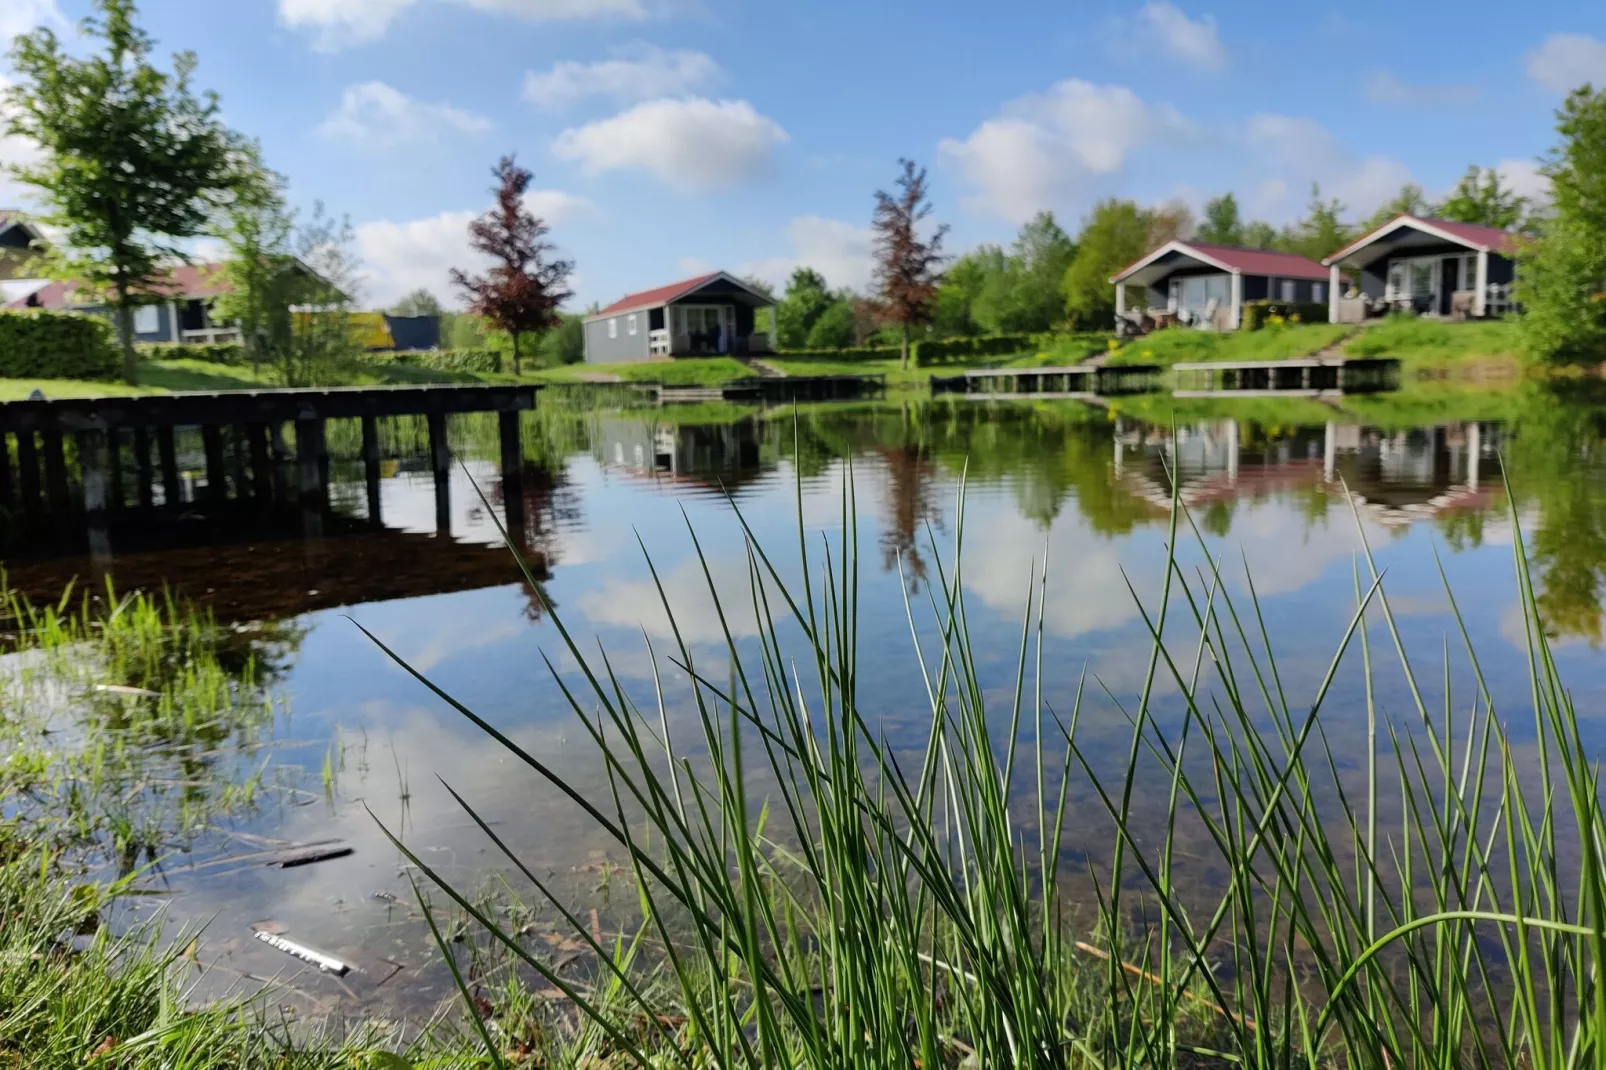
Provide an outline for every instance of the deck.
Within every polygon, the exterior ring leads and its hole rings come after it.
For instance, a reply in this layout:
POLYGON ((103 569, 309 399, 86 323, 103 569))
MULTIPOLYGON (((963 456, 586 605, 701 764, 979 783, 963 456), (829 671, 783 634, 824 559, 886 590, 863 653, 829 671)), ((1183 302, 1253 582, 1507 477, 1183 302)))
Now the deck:
POLYGON ((930 384, 932 394, 960 394, 987 400, 1056 399, 1095 401, 1111 396, 1147 392, 1156 388, 1160 367, 1156 365, 1083 365, 1068 366, 982 369, 951 376, 931 375, 930 384))
POLYGON ((1248 397, 1297 397, 1318 398, 1393 389, 1397 385, 1399 362, 1392 359, 1311 357, 1295 359, 1263 361, 1230 361, 1178 364, 1173 366, 1176 387, 1172 396, 1183 398, 1227 396, 1248 397))
POLYGON ((656 383, 643 384, 659 403, 687 403, 721 401, 761 403, 831 401, 884 396, 886 389, 885 375, 880 374, 858 375, 796 376, 767 376, 730 380, 717 386, 695 386, 679 387, 656 383))

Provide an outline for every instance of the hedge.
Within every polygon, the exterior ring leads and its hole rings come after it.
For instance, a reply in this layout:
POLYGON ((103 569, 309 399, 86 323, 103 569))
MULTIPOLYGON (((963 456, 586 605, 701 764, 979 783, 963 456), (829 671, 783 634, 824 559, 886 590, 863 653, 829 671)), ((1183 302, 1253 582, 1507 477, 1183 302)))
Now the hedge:
POLYGON ((900 347, 868 346, 859 346, 840 349, 806 350, 785 350, 775 354, 776 359, 808 359, 840 361, 844 362, 895 359, 899 359, 901 355, 900 347))
POLYGON ((363 360, 379 364, 392 364, 446 372, 467 373, 485 373, 499 371, 498 353, 487 349, 442 349, 438 350, 410 350, 370 352, 363 355, 363 360))
POLYGON ((1039 336, 1024 334, 999 335, 955 338, 915 342, 912 347, 911 360, 917 366, 929 366, 956 362, 978 357, 1013 355, 1038 349, 1039 336))
POLYGON ((1251 331, 1261 329, 1270 316, 1277 315, 1287 320, 1296 320, 1303 323, 1322 323, 1328 321, 1330 313, 1327 303, 1258 300, 1244 303, 1242 311, 1241 329, 1251 331))
POLYGON ((145 344, 136 347, 140 360, 194 360, 217 364, 238 366, 250 363, 248 353, 242 344, 195 345, 191 344, 145 344))
POLYGON ((114 379, 119 375, 121 362, 109 322, 98 316, 40 311, 0 311, 0 378, 114 379))

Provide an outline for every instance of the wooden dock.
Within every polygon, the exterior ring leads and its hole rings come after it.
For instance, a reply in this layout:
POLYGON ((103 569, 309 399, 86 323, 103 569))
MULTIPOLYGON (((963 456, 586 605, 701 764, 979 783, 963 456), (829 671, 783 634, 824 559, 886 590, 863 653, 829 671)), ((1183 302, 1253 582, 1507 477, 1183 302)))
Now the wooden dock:
POLYGON ((931 375, 930 388, 933 394, 959 394, 986 400, 1059 399, 1094 401, 1111 396, 1146 392, 1155 388, 1160 368, 1156 365, 1076 365, 1070 366, 984 369, 964 372, 953 376, 931 375))
POLYGON ((0 510, 19 518, 18 533, 27 538, 71 539, 76 527, 86 532, 92 558, 111 554, 108 513, 125 509, 177 508, 186 504, 175 442, 176 427, 199 427, 204 457, 203 504, 254 498, 264 504, 299 501, 305 535, 321 536, 330 511, 326 422, 331 419, 360 419, 370 521, 378 527, 380 514, 378 418, 411 415, 427 419, 439 529, 450 530, 448 489, 451 455, 446 433, 446 418, 453 413, 498 412, 510 527, 521 530, 519 414, 534 407, 537 387, 448 385, 245 391, 0 402, 0 510), (294 457, 282 446, 286 424, 294 428, 294 457))
POLYGON ((884 374, 865 374, 861 375, 797 376, 766 376, 729 380, 717 386, 674 387, 659 383, 645 384, 659 403, 678 403, 720 401, 746 402, 765 404, 798 401, 804 402, 860 399, 871 396, 884 396, 886 388, 884 374))
POLYGON ((1173 366, 1176 397, 1189 398, 1224 396, 1251 397, 1303 397, 1314 398, 1389 390, 1397 387, 1399 362, 1392 359, 1310 358, 1266 361, 1232 361, 1178 364, 1173 366))

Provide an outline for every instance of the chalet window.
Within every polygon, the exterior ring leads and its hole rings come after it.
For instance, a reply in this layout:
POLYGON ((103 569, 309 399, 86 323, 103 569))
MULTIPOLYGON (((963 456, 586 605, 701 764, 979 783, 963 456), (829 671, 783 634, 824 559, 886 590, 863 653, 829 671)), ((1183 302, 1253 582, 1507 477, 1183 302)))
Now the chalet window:
POLYGON ((154 334, 160 330, 159 309, 153 305, 142 305, 135 308, 133 320, 133 329, 136 334, 154 334))
POLYGON ((1315 303, 1321 303, 1327 301, 1326 283, 1316 282, 1312 282, 1312 301, 1315 303))
POLYGON ((638 335, 637 314, 630 314, 627 318, 627 333, 632 336, 638 335))
POLYGON ((616 317, 608 319, 608 334, 610 339, 616 339, 618 336, 618 322, 616 317))
POLYGON ((1279 280, 1279 299, 1286 302, 1291 302, 1295 300, 1295 284, 1294 280, 1287 279, 1279 280))

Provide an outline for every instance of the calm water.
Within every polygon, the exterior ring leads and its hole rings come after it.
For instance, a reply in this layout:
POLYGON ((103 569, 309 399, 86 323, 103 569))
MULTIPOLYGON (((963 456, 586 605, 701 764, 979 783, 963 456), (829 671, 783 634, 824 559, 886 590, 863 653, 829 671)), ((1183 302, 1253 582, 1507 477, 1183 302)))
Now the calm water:
MULTIPOLYGON (((1151 398, 1112 411, 1073 404, 908 403, 766 416, 718 411, 537 414, 526 422, 523 547, 567 626, 593 650, 598 642, 640 702, 651 705, 653 642, 675 719, 687 717, 685 681, 665 656, 673 637, 638 538, 647 544, 682 633, 703 665, 724 665, 721 625, 687 526, 694 529, 739 643, 754 637, 743 536, 726 492, 788 575, 796 576, 798 509, 810 539, 839 553, 845 487, 856 494, 861 588, 861 703, 896 742, 921 743, 927 715, 904 602, 912 594, 920 622, 939 554, 950 567, 964 478, 964 590, 979 672, 1002 717, 1014 682, 1022 607, 1034 567, 1048 560, 1044 701, 1068 712, 1084 666, 1090 677, 1081 738, 1119 770, 1128 724, 1108 692, 1131 707, 1148 660, 1147 630, 1126 583, 1148 601, 1157 595, 1169 519, 1168 467, 1181 473, 1183 497, 1240 595, 1248 560, 1285 685, 1296 708, 1313 693, 1354 610, 1354 562, 1363 536, 1374 550, 1406 642, 1431 682, 1454 626, 1434 555, 1441 559, 1492 687, 1519 740, 1526 732, 1526 666, 1513 566, 1512 499, 1543 585, 1541 601, 1590 741, 1602 740, 1601 584, 1606 568, 1606 411, 1520 387, 1483 394, 1410 393, 1331 407, 1311 402, 1239 402, 1174 410, 1151 398)), ((348 957, 364 969, 343 982, 304 973, 293 981, 309 1002, 409 1003, 444 997, 399 859, 374 818, 396 829, 429 862, 471 886, 510 871, 441 788, 440 777, 464 793, 531 864, 582 896, 608 885, 608 847, 580 815, 388 659, 355 625, 361 624, 458 699, 600 796, 606 783, 542 656, 571 677, 576 667, 500 542, 494 519, 503 511, 493 428, 465 417, 451 431, 465 468, 452 477, 449 536, 437 531, 437 505, 418 427, 400 423, 386 429, 381 531, 368 524, 355 436, 331 432, 339 533, 310 544, 272 526, 193 514, 171 534, 183 547, 122 546, 110 569, 119 586, 175 585, 245 632, 273 619, 285 713, 251 766, 270 762, 287 790, 265 793, 261 812, 166 859, 161 875, 175 924, 207 922, 199 956, 224 980, 282 975, 293 963, 249 938, 251 923, 273 918, 291 938, 348 957), (356 848, 351 857, 288 871, 263 868, 254 836, 298 842, 340 838, 356 848)), ((1343 764, 1358 765, 1365 715, 1357 684, 1341 680, 1322 724, 1343 764)), ((42 597, 89 568, 77 557, 10 559, 12 584, 42 597)), ((1106 834, 1080 795, 1066 844, 1070 858, 1097 857, 1106 834)), ((1413 716, 1397 668, 1380 673, 1382 709, 1405 723, 1413 716)), ((1470 706, 1464 655, 1452 653, 1458 710, 1470 706)))

